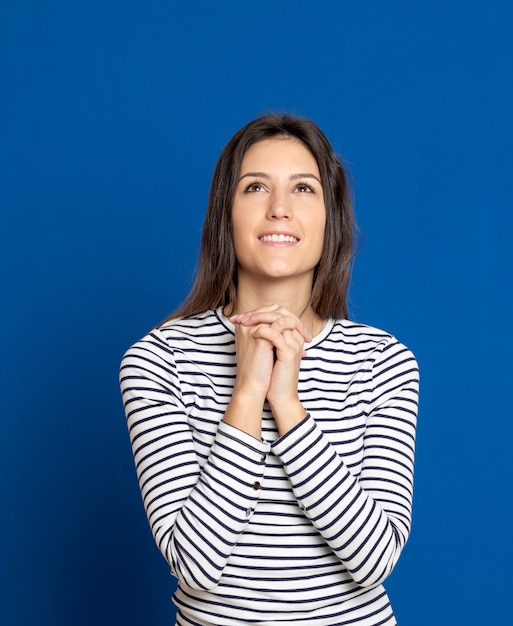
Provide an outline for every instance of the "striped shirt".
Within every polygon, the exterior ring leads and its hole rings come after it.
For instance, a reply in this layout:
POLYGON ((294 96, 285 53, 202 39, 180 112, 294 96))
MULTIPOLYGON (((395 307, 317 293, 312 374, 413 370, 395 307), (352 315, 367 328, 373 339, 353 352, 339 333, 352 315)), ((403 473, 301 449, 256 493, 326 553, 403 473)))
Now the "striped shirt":
POLYGON ((139 483, 153 536, 179 584, 173 599, 178 608, 177 623, 182 626, 284 625, 293 622, 294 626, 396 625, 386 592, 381 584, 393 569, 410 533, 415 432, 418 394, 418 368, 412 353, 392 336, 380 330, 346 320, 330 320, 306 348, 299 376, 299 397, 308 414, 302 422, 280 437, 268 405, 264 405, 261 441, 222 421, 231 397, 236 371, 234 327, 219 309, 189 318, 168 321, 132 346, 122 360, 120 380, 139 483))

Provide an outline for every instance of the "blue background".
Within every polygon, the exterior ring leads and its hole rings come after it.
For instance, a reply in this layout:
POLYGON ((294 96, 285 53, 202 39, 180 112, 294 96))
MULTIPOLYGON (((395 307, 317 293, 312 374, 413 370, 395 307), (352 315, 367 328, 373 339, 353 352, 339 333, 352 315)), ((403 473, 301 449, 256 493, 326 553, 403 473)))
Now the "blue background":
POLYGON ((316 119, 345 159, 354 179, 356 209, 364 240, 354 273, 350 307, 354 319, 390 330, 415 351, 423 371, 413 533, 388 587, 401 626, 508 624, 512 570, 512 439, 511 364, 513 71, 512 10, 505 1, 295 1, 223 2, 14 0, 0 6, 1 95, 0 100, 1 305, 1 422, 0 623, 7 626, 172 625, 172 578, 151 537, 139 495, 117 383, 118 364, 124 350, 180 303, 192 282, 211 171, 221 148, 240 126, 267 110, 289 110, 316 119))

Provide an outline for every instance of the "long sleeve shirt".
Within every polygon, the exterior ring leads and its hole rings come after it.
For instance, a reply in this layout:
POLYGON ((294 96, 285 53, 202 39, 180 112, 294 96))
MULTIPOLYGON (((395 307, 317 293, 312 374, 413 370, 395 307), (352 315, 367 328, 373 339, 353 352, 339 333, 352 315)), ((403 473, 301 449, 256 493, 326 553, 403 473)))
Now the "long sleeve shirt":
POLYGON ((121 365, 121 385, 141 493, 154 538, 179 584, 174 599, 178 609, 177 624, 231 626, 243 624, 313 626, 396 624, 382 581, 392 572, 410 532, 418 384, 418 367, 411 352, 388 333, 346 320, 330 320, 306 348, 298 380, 299 397, 308 414, 303 421, 280 438, 269 405, 264 404, 261 441, 222 421, 230 400, 236 375, 234 328, 218 309, 188 319, 174 319, 148 334, 127 351, 121 365))

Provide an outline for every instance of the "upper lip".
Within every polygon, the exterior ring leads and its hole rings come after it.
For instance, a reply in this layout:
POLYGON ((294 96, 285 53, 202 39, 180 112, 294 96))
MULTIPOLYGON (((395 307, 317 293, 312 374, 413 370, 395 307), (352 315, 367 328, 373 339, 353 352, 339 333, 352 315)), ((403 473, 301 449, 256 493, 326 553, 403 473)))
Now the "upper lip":
POLYGON ((258 235, 259 239, 265 236, 276 235, 281 235, 293 237, 299 241, 300 237, 296 234, 292 232, 286 231, 274 230, 270 230, 272 231, 266 231, 258 235))

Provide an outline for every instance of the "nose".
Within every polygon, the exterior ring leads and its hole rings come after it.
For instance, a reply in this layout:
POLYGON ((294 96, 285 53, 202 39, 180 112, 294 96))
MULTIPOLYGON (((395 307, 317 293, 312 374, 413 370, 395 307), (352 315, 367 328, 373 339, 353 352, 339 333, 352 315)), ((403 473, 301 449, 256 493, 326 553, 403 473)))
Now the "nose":
POLYGON ((286 194, 276 190, 270 195, 269 204, 267 211, 267 218, 271 220, 289 220, 292 216, 292 208, 289 200, 286 194))

